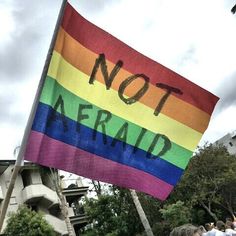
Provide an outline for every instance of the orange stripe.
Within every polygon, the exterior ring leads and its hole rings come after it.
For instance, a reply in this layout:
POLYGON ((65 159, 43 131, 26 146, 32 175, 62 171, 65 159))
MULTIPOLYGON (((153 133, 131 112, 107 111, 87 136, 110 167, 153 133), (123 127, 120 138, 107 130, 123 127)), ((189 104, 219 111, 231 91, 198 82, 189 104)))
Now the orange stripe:
MULTIPOLYGON (((96 58, 97 60, 98 55, 84 47, 74 39, 61 28, 60 28, 55 46, 55 50, 63 56, 68 62, 81 71, 88 75, 90 75, 92 71, 96 58)), ((179 99, 174 96, 170 95, 161 112, 162 113, 192 128, 202 133, 204 132, 208 125, 210 117, 210 115, 203 111, 184 101, 179 99)), ((160 100, 166 92, 156 87, 149 83, 149 88, 145 95, 138 101, 140 102, 154 109, 155 109, 160 100)), ((116 90, 118 90, 120 83, 132 74, 125 70, 121 69, 116 76, 113 82, 111 87, 116 90)), ((129 96, 133 96, 143 85, 143 80, 140 79, 133 82, 132 86, 128 86, 125 91, 125 95, 129 96)), ((100 68, 96 75, 96 79, 101 82, 105 84, 100 68)), ((115 65, 107 60, 106 63, 107 63, 108 71, 112 70, 115 65)))

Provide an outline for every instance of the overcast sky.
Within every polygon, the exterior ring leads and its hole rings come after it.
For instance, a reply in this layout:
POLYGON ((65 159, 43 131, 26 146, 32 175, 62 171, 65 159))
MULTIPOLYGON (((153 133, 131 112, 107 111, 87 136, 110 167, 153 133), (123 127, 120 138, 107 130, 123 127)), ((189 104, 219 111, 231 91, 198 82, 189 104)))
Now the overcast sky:
MULTIPOLYGON (((140 52, 164 65, 211 92, 220 97, 219 101, 213 114, 209 127, 205 133, 200 144, 206 141, 213 142, 228 133, 236 130, 236 17, 230 11, 236 0, 130 0, 71 0, 70 3, 76 8, 79 13, 92 22, 115 36, 140 52)), ((58 14, 61 4, 61 0, 42 0, 38 1, 26 0, 22 1, 16 0, 0 0, 0 108, 0 159, 9 159, 14 158, 13 152, 15 147, 20 144, 39 80, 58 14)))

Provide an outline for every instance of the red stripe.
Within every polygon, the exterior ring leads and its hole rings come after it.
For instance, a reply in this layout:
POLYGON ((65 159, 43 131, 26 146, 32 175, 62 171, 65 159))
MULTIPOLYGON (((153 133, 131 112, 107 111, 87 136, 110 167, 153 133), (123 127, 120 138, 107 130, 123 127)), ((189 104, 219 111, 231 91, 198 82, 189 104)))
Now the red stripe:
POLYGON ((25 159, 43 165, 56 168, 80 175, 89 178, 118 185, 123 187, 135 189, 149 194, 162 200, 165 200, 173 188, 173 186, 149 174, 134 168, 123 165, 113 161, 108 160, 96 155, 87 152, 51 138, 39 132, 31 131, 25 155, 25 159))
POLYGON ((74 8, 68 3, 65 12, 62 23, 64 30, 88 49, 98 54, 104 53, 107 59, 114 63, 121 59, 124 63, 123 68, 133 74, 138 74, 142 73, 149 77, 152 84, 161 83, 180 89, 183 93, 183 95, 172 94, 210 114, 211 114, 218 99, 217 97, 204 89, 193 83, 169 69, 162 65, 141 54, 111 35, 91 23, 78 14, 74 8))

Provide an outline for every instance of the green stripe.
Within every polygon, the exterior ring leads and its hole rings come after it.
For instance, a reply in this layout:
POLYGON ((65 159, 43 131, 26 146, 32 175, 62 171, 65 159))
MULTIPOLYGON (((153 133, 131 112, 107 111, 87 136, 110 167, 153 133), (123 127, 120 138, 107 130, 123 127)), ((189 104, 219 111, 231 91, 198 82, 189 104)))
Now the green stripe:
MULTIPOLYGON (((94 129, 94 125, 97 117, 97 112, 102 109, 84 100, 70 92, 60 85, 51 77, 47 77, 43 90, 41 95, 40 102, 54 107, 60 94, 64 101, 65 115, 72 120, 77 121, 77 117, 79 104, 93 105, 93 108, 84 110, 83 113, 88 115, 90 117, 87 119, 83 119, 80 123, 90 128, 94 129)), ((142 128, 130 122, 112 114, 112 118, 106 124, 106 134, 114 138, 120 128, 125 122, 128 123, 128 132, 127 143, 134 146, 142 128)), ((184 169, 188 163, 192 155, 192 152, 172 142, 171 149, 167 152, 161 158, 183 169, 184 169)), ((138 148, 148 151, 150 145, 155 137, 155 132, 147 131, 143 137, 142 141, 139 145, 138 148)), ((163 146, 159 141, 152 153, 155 155, 155 153, 159 153, 163 146)), ((60 109, 57 110, 60 112, 60 109)), ((100 132, 103 130, 99 130, 100 132)))

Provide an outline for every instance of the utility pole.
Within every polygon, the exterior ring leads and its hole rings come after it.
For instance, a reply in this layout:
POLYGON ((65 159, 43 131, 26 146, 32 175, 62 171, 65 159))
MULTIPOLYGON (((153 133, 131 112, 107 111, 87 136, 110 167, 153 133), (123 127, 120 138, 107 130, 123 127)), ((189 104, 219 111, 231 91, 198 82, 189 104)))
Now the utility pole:
POLYGON ((57 170, 50 168, 51 176, 50 176, 55 188, 57 195, 59 199, 60 208, 63 216, 64 216, 64 221, 65 221, 68 233, 68 236, 75 236, 75 232, 73 227, 70 221, 70 219, 68 213, 68 204, 65 197, 62 192, 61 180, 57 170))
POLYGON ((143 209, 141 204, 138 198, 137 194, 135 190, 130 190, 132 198, 136 207, 138 213, 141 221, 143 225, 147 236, 154 236, 148 220, 143 209))

